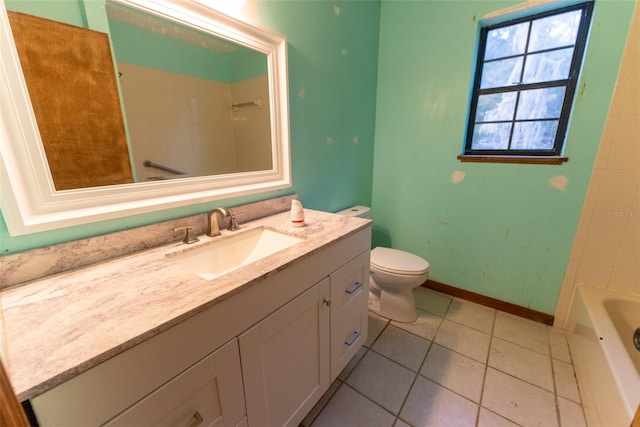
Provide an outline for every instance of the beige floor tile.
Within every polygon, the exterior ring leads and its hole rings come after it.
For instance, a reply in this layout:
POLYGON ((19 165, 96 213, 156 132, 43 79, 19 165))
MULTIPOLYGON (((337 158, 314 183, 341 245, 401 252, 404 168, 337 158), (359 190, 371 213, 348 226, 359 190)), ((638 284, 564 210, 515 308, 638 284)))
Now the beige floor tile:
POLYGON ((561 397, 558 397, 558 405, 560 417, 560 422, 563 427, 586 427, 586 423, 582 406, 576 403, 561 397))
POLYGON ((342 385, 341 381, 336 380, 332 383, 327 391, 323 395, 320 399, 314 406, 301 423, 299 427, 309 427, 315 420, 323 410, 326 406, 329 401, 342 385))
POLYGON ((546 325, 502 312, 497 311, 493 335, 497 337, 536 351, 545 354, 549 354, 549 348, 546 325))
POLYGON ((553 376, 551 365, 551 358, 548 356, 495 337, 494 337, 491 343, 491 347, 489 355, 488 365, 494 368, 552 392, 554 391, 553 376))
POLYGON ((423 377, 418 376, 411 390, 399 417, 411 425, 425 427, 460 426, 474 426, 478 409, 478 405, 423 377))
POLYGON ((553 359, 553 366, 556 389, 556 393, 560 396, 564 397, 577 403, 581 403, 577 382, 572 364, 553 359))
POLYGON ((494 319, 496 310, 491 308, 470 302, 454 298, 450 305, 446 314, 445 318, 475 329, 490 334, 493 328, 494 319))
POLYGON ((345 382, 358 391, 393 413, 397 414, 407 394, 416 375, 415 373, 400 365, 370 350, 363 358, 345 382))
POLYGON ((421 310, 427 311, 440 317, 444 316, 452 299, 452 297, 430 289, 422 287, 418 287, 414 292, 414 296, 416 303, 416 307, 421 310))
POLYGON ((367 339, 363 345, 366 347, 370 347, 371 345, 377 338, 389 322, 389 320, 382 317, 374 313, 370 312, 368 314, 368 332, 367 339))
POLYGON ((361 347, 347 364, 338 376, 339 381, 345 381, 348 376, 353 370, 358 363, 367 351, 367 348, 361 347))
POLYGON ((354 390, 347 386, 343 385, 336 393, 313 423, 312 427, 335 427, 339 426, 360 427, 392 427, 395 417, 391 414, 354 390))
POLYGON ((394 427, 411 427, 411 426, 400 419, 398 417, 395 422, 393 426, 394 427))
POLYGON ((392 325, 412 333, 430 341, 432 341, 442 321, 442 317, 439 317, 429 312, 417 309, 418 318, 414 322, 408 323, 392 321, 392 325))
POLYGON ((373 350, 385 356, 415 372, 419 370, 430 346, 431 342, 391 325, 389 325, 383 332, 378 339, 372 346, 373 350))
POLYGON ((478 422, 478 427, 518 427, 518 425, 482 407, 480 410, 478 422))
POLYGON ((489 349, 490 335, 484 333, 449 320, 444 319, 434 339, 434 342, 449 349, 462 354, 483 363, 486 362, 489 349))
POLYGON ((482 406, 518 424, 535 427, 549 427, 558 426, 554 394, 489 367, 486 376, 483 395, 482 406))
POLYGON ((572 363, 572 361, 568 344, 564 329, 556 328, 549 326, 548 328, 549 344, 550 342, 551 355, 554 359, 558 359, 564 362, 568 363, 572 363))
POLYGON ((435 343, 431 348, 421 369, 420 374, 445 387, 475 402, 479 403, 481 395, 486 366, 484 364, 440 346, 435 343))

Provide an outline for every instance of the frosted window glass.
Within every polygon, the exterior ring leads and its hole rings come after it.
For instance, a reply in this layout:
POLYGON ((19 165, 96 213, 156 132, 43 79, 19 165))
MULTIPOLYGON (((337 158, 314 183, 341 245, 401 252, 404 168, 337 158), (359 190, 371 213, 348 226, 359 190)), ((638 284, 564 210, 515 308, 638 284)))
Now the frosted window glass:
POLYGON ((484 65, 480 87, 483 89, 492 88, 511 85, 520 81, 523 61, 522 57, 508 59, 489 62, 484 65))
POLYGON ((562 107, 564 99, 565 87, 555 87, 553 88, 547 88, 531 90, 521 92, 518 104, 518 111, 516 116, 516 120, 545 119, 552 118, 556 119, 560 117, 562 107))
POLYGON ((507 149, 508 147, 509 136, 511 129, 511 123, 492 123, 490 124, 477 124, 474 128, 472 147, 475 150, 492 150, 507 149))
POLYGON ((534 83, 557 80, 568 79, 569 75, 573 53, 573 48, 564 49, 537 54, 527 56, 523 79, 523 83, 534 83))
POLYGON ((483 95, 479 96, 478 100, 476 116, 476 122, 498 121, 507 120, 513 120, 514 115, 517 92, 505 92, 507 93, 502 93, 483 95))
POLYGON ((542 50, 565 46, 574 45, 576 41, 581 19, 581 11, 577 10, 532 21, 531 38, 529 44, 529 52, 534 52, 542 50))
POLYGON ((558 126, 558 121, 537 121, 535 122, 516 122, 514 128, 512 140, 511 149, 526 150, 551 150, 554 146, 557 128, 558 126))
POLYGON ((485 53, 485 60, 501 58, 508 56, 523 54, 525 50, 529 23, 528 22, 495 29, 488 32, 485 53))

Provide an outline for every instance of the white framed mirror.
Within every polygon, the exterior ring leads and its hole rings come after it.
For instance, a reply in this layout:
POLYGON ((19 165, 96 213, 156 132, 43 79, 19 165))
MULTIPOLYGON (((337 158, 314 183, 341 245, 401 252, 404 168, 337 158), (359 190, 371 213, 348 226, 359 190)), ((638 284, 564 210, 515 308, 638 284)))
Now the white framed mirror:
MULTIPOLYGON (((136 19, 123 18, 123 11, 129 10, 163 25, 175 25, 177 29, 151 30, 157 32, 176 32, 188 35, 196 44, 205 45, 204 39, 218 38, 215 44, 264 55, 265 81, 264 95, 254 96, 240 89, 226 101, 228 113, 232 121, 241 122, 247 118, 238 112, 244 109, 263 110, 262 118, 266 117, 266 146, 250 149, 253 153, 262 152, 261 161, 248 162, 235 169, 227 165, 216 169, 198 169, 194 162, 207 157, 199 152, 194 159, 178 162, 179 155, 188 151, 184 124, 169 130, 162 128, 162 122, 182 113, 173 111, 147 128, 139 128, 146 120, 128 115, 136 109, 143 112, 150 107, 137 107, 127 102, 127 87, 141 88, 140 82, 153 79, 146 76, 131 78, 137 65, 123 64, 114 53, 115 75, 120 74, 119 88, 122 101, 132 175, 131 180, 118 184, 76 185, 63 190, 48 159, 53 156, 45 147, 29 90, 4 1, 0 6, 0 99, 1 209, 11 235, 21 235, 237 196, 280 189, 291 186, 286 38, 270 29, 248 24, 225 15, 195 1, 173 0, 99 0, 105 23, 108 8, 118 16, 120 23, 135 24, 136 19), (139 152, 133 141, 151 135, 158 140, 175 130, 170 149, 155 149, 139 152), (143 164, 151 163, 151 172, 143 164), (128 77, 135 83, 124 83, 128 77)), ((221 164, 222 152, 239 151, 227 145, 210 150, 213 161, 203 162, 221 164)), ((209 139, 200 135, 192 138, 201 145, 209 139)), ((218 122, 207 115, 202 123, 218 122)), ((178 87, 177 83, 160 83, 166 87, 178 87)), ((73 163, 73 159, 63 158, 63 163, 73 163)), ((178 104, 177 94, 169 96, 178 104)), ((152 88, 145 93, 150 94, 157 90, 152 88)), ((92 0, 94 16, 96 1, 92 0)))

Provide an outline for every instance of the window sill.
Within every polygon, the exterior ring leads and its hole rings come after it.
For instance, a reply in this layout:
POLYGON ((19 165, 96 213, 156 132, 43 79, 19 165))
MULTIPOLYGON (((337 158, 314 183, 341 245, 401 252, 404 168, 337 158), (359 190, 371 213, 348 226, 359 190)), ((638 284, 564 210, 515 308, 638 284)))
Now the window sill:
POLYGON ((506 163, 529 164, 549 164, 558 165, 568 161, 568 157, 552 156, 545 157, 541 156, 511 156, 489 155, 459 155, 458 158, 461 162, 470 162, 493 163, 506 163))

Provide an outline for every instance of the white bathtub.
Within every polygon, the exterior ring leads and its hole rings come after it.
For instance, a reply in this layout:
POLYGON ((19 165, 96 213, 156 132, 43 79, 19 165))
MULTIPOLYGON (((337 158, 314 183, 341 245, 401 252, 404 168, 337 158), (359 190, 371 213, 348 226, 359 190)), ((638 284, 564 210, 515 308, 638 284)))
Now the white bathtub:
POLYGON ((640 296, 615 292, 600 288, 579 286, 576 291, 566 326, 566 331, 571 351, 587 422, 590 427, 629 426, 640 401, 640 354, 633 345, 633 332, 640 324, 640 296))

